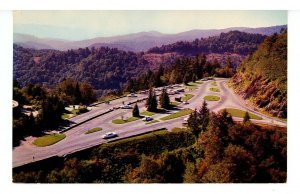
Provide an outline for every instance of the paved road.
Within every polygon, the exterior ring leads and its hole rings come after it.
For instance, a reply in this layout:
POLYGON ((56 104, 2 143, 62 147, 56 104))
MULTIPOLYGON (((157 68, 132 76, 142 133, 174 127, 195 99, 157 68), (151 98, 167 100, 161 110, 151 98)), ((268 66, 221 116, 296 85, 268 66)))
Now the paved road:
MULTIPOLYGON (((164 127, 171 131, 172 128, 182 126, 183 120, 186 116, 166 121, 160 121, 156 123, 145 125, 145 121, 140 120, 120 125, 110 122, 114 119, 123 117, 125 118, 131 116, 131 109, 118 109, 109 113, 91 120, 73 128, 65 132, 67 138, 53 145, 45 147, 37 147, 31 144, 33 138, 29 137, 26 141, 22 142, 20 146, 14 148, 13 153, 13 167, 20 166, 27 163, 33 162, 33 155, 35 161, 44 159, 56 155, 61 156, 91 147, 108 141, 101 138, 102 135, 108 132, 114 131, 118 134, 118 138, 130 137, 134 135, 151 131, 164 127), (100 127, 104 129, 101 131, 89 134, 83 134, 88 130, 95 127, 100 127)), ((266 116, 247 107, 244 100, 235 95, 233 91, 226 86, 227 79, 218 78, 216 81, 220 92, 213 92, 209 91, 212 81, 207 81, 200 85, 198 89, 184 92, 195 95, 194 96, 187 105, 181 104, 177 107, 180 109, 191 108, 191 109, 200 108, 203 102, 203 97, 207 95, 216 95, 221 97, 220 101, 214 102, 208 102, 208 108, 212 111, 218 111, 224 108, 236 108, 246 110, 261 116, 264 120, 252 120, 252 122, 275 125, 286 126, 286 123, 276 119, 266 116)), ((100 113, 106 111, 110 108, 122 105, 122 100, 126 103, 146 97, 146 95, 139 94, 137 98, 127 97, 112 101, 110 105, 104 104, 99 104, 91 111, 82 115, 72 118, 72 122, 76 123, 100 113)), ((157 114, 153 117, 158 120, 162 117, 177 111, 178 110, 173 110, 168 113, 157 114)), ((144 102, 140 102, 138 104, 141 113, 145 109, 144 102)), ((179 96, 183 96, 183 94, 171 95, 171 100, 179 96)), ((234 118, 234 120, 240 121, 240 118, 234 118)))

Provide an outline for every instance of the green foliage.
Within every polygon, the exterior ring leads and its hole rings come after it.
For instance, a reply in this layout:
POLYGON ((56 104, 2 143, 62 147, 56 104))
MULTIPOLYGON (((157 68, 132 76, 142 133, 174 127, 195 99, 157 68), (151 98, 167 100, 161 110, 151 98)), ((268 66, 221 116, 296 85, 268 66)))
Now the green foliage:
POLYGON ((140 117, 139 109, 137 104, 135 104, 135 105, 132 112, 132 117, 140 117))
POLYGON ((75 79, 68 78, 61 82, 55 87, 55 91, 60 98, 60 100, 66 104, 89 104, 95 101, 96 101, 96 95, 93 88, 90 84, 86 82, 80 83, 74 80, 75 79))
POLYGON ((247 110, 243 119, 243 123, 249 122, 250 120, 250 116, 248 112, 247 110))
POLYGON ((152 88, 149 91, 148 98, 147 98, 145 106, 147 107, 147 111, 152 112, 156 112, 157 110, 157 102, 156 95, 152 88))
POLYGON ((168 109, 170 108, 170 99, 168 95, 167 90, 164 88, 161 93, 159 100, 161 108, 168 109))
POLYGON ((43 147, 47 146, 52 145, 60 141, 66 137, 66 135, 64 134, 59 134, 53 133, 55 134, 46 135, 38 138, 34 140, 33 144, 39 147, 43 147))
POLYGON ((207 104, 205 100, 202 105, 202 106, 199 111, 195 110, 191 113, 188 119, 188 126, 192 131, 195 136, 198 137, 198 135, 202 132, 200 131, 206 130, 207 125, 208 125, 209 119, 209 115, 210 115, 208 107, 207 109, 207 104))
POLYGON ((183 55, 192 55, 196 56, 200 53, 225 53, 223 52, 238 53, 243 55, 247 55, 250 52, 255 50, 259 44, 263 41, 266 36, 259 34, 253 34, 237 31, 231 31, 226 33, 222 33, 218 36, 208 37, 210 38, 197 39, 193 41, 187 42, 180 41, 172 44, 166 45, 159 47, 154 47, 147 52, 156 53, 165 53, 176 52, 183 55))
POLYGON ((286 173, 287 167, 287 134, 285 128, 271 127, 260 127, 251 123, 247 123, 235 124, 227 111, 216 113, 211 113, 209 120, 209 124, 205 130, 201 132, 198 140, 196 143, 194 135, 187 130, 174 130, 177 132, 170 132, 162 130, 111 142, 77 153, 71 155, 55 162, 51 162, 43 161, 49 165, 35 164, 31 167, 25 166, 13 171, 13 182, 22 182, 85 183, 121 183, 125 182, 130 183, 200 183, 278 183, 276 182, 285 183, 287 175, 286 173))
POLYGON ((230 80, 231 84, 237 92, 254 103, 260 108, 276 117, 285 118, 287 117, 287 31, 285 31, 280 34, 275 34, 266 38, 256 51, 248 56, 239 67, 236 75, 230 80))

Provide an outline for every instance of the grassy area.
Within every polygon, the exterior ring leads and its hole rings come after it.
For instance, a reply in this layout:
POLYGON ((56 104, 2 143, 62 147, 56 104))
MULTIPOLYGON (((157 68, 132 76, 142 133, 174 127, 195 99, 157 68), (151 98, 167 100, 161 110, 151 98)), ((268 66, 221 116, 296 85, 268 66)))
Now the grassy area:
POLYGON ((172 106, 176 106, 180 104, 180 102, 174 101, 170 103, 172 106))
POLYGON ((177 112, 161 118, 160 120, 168 120, 176 118, 183 116, 188 115, 194 111, 190 109, 183 109, 185 110, 181 110, 177 112))
POLYGON ((131 117, 126 120, 124 119, 125 120, 119 119, 112 120, 112 123, 117 124, 122 124, 127 123, 141 119, 143 117, 131 117))
POLYGON ((100 131, 103 129, 101 128, 93 128, 84 133, 87 134, 93 133, 99 131, 100 131))
POLYGON ((186 131, 188 129, 186 128, 180 128, 176 127, 172 129, 172 132, 177 132, 186 131))
POLYGON ((110 144, 114 144, 127 142, 135 140, 143 139, 149 137, 155 136, 158 135, 170 133, 164 128, 151 132, 139 135, 127 138, 114 141, 108 143, 110 144))
POLYGON ((35 140, 34 140, 33 144, 39 147, 43 147, 47 146, 52 145, 60 141, 66 137, 66 135, 64 134, 58 134, 54 133, 54 134, 47 135, 40 137, 35 140))
POLYGON ((70 115, 69 114, 63 113, 64 114, 60 117, 65 120, 66 119, 70 118, 70 115))
POLYGON ((140 115, 148 116, 152 116, 156 114, 155 112, 145 111, 139 114, 142 114, 140 115))
MULTIPOLYGON (((233 117, 237 117, 242 118, 245 116, 246 111, 240 110, 238 109, 228 108, 226 109, 228 113, 230 113, 233 117)), ((252 113, 248 112, 250 117, 250 119, 255 119, 260 120, 263 119, 259 116, 252 113)), ((224 110, 223 108, 222 110, 224 110)))
POLYGON ((144 123, 147 124, 145 125, 156 123, 160 121, 156 120, 153 120, 149 122, 144 123))
POLYGON ((217 84, 218 83, 215 82, 211 83, 211 86, 217 86, 217 84))
POLYGON ((217 88, 209 88, 210 91, 216 92, 220 92, 221 91, 217 88))
POLYGON ((215 96, 209 95, 210 96, 206 96, 205 95, 204 100, 209 101, 219 101, 220 99, 220 97, 219 96, 215 96))
POLYGON ((186 86, 185 84, 186 88, 193 90, 198 88, 198 83, 196 82, 189 82, 186 86))
POLYGON ((199 84, 203 84, 203 81, 197 81, 194 83, 199 84))
POLYGON ((182 101, 187 101, 193 97, 195 95, 191 94, 185 94, 185 97, 182 98, 182 101))

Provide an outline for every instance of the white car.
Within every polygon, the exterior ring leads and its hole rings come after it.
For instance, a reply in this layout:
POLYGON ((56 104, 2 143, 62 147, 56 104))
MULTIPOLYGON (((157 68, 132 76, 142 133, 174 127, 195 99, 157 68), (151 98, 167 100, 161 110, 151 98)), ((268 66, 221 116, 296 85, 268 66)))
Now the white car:
POLYGON ((102 136, 103 139, 107 139, 119 136, 114 132, 109 132, 103 135, 102 136))
POLYGON ((137 95, 133 93, 129 94, 128 93, 127 97, 137 97, 137 95))
POLYGON ((151 117, 146 117, 141 120, 146 121, 150 121, 154 119, 151 117))
POLYGON ((129 105, 123 105, 125 106, 121 106, 120 108, 125 109, 131 109, 133 107, 129 105))
POLYGON ((183 104, 189 104, 189 102, 185 101, 184 100, 183 104))

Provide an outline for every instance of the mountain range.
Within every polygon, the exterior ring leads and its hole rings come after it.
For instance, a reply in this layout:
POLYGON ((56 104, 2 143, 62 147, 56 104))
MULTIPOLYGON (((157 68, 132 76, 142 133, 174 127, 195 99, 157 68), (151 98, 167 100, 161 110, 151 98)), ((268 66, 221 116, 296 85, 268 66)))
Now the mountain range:
POLYGON ((163 45, 173 43, 179 41, 190 41, 198 38, 199 39, 214 36, 231 31, 237 30, 243 32, 260 34, 269 36, 275 33, 279 33, 282 28, 286 29, 288 25, 278 25, 280 26, 263 27, 257 28, 237 27, 222 29, 208 29, 204 30, 198 29, 188 31, 175 34, 166 34, 155 31, 142 32, 124 35, 108 37, 99 37, 91 39, 82 40, 78 41, 72 41, 60 39, 46 38, 40 38, 30 35, 18 33, 14 33, 14 43, 19 45, 25 48, 44 49, 51 49, 64 51, 65 50, 82 48, 87 47, 91 48, 92 47, 98 48, 101 47, 117 48, 121 50, 128 51, 138 52, 145 51, 153 47, 159 47, 163 45))

